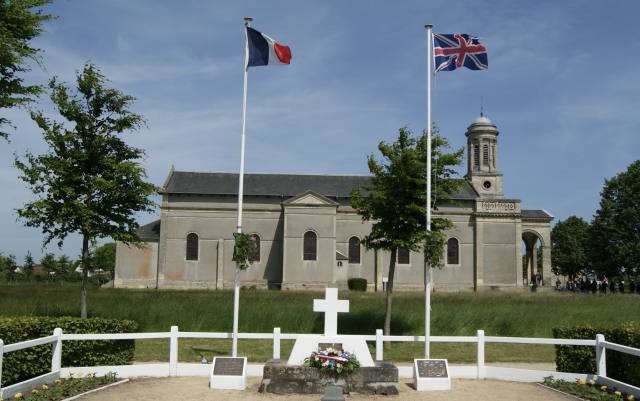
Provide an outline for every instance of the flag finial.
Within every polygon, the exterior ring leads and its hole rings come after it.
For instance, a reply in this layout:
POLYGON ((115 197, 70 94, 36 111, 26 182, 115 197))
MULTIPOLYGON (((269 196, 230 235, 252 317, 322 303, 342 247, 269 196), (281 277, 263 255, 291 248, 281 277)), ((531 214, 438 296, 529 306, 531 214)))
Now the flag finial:
POLYGON ((481 103, 480 105, 481 113, 480 111, 480 116, 482 117, 484 116, 483 111, 483 96, 481 96, 480 103, 481 103))
POLYGON ((249 16, 245 16, 244 19, 245 25, 249 26, 249 23, 253 21, 253 18, 249 16))

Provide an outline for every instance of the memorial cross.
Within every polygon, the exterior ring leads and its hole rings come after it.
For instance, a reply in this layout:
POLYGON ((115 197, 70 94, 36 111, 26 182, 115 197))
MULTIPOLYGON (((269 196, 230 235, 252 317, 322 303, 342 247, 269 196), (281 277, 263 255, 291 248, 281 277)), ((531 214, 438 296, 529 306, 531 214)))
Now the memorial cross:
POLYGON ((337 320, 339 312, 349 312, 349 300, 338 300, 338 288, 325 288, 325 299, 314 299, 314 303, 313 308, 314 312, 325 312, 324 333, 325 336, 337 336, 337 320))

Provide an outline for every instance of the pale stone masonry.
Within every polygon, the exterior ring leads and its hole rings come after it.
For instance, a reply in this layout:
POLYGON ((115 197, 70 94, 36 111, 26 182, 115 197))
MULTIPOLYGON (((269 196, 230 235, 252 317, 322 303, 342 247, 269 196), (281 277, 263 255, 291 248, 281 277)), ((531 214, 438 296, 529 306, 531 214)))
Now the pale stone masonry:
MULTIPOLYGON (((370 231, 371 223, 364 222, 350 205, 350 192, 371 177, 285 174, 245 174, 245 186, 243 231, 259 238, 259 258, 241 275, 242 285, 279 289, 325 288, 329 283, 344 287, 349 277, 365 278, 371 290, 382 290, 389 264, 389 252, 368 250, 358 242, 370 231)), ((554 216, 543 210, 521 210, 519 199, 505 198, 503 186, 503 176, 497 168, 497 127, 481 114, 467 129, 467 173, 457 192, 440 205, 434 214, 452 220, 444 257, 445 268, 433 271, 435 289, 511 288, 526 285, 523 280, 521 244, 525 243, 528 278, 537 264, 534 245, 538 242, 542 247, 542 268, 539 273, 545 285, 551 285, 550 244, 550 223, 554 216)), ((186 288, 227 288, 233 286, 234 268, 232 257, 236 217, 238 174, 228 173, 184 172, 171 169, 163 186, 160 219, 140 228, 140 233, 147 245, 139 249, 118 242, 117 249, 115 287, 186 288)), ((411 253, 408 258, 400 259, 396 269, 395 289, 421 289, 424 281, 424 265, 421 253, 411 253)))

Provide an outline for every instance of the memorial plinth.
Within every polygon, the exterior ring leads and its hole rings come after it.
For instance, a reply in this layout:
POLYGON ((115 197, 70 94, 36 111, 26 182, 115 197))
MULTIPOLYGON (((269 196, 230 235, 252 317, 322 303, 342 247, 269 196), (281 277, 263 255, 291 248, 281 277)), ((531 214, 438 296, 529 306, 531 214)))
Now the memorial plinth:
POLYGON ((244 390, 246 387, 246 372, 247 358, 243 357, 215 357, 213 361, 209 384, 210 388, 238 390, 244 390))
POLYGON ((258 391, 262 393, 287 394, 324 394, 327 385, 336 385, 342 387, 344 394, 353 393, 387 395, 397 395, 399 391, 398 380, 398 370, 395 365, 384 362, 377 362, 371 367, 362 367, 347 375, 334 375, 320 372, 317 368, 298 366, 293 366, 286 364, 282 361, 271 361, 264 365, 262 381, 258 391))
POLYGON ((417 391, 450 390, 451 388, 451 379, 450 377, 448 363, 446 359, 414 359, 414 384, 417 391))

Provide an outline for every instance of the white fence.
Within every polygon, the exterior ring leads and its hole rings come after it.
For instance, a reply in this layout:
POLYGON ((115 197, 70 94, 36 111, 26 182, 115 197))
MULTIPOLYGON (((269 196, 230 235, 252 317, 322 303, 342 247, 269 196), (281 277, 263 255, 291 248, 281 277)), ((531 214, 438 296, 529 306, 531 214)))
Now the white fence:
MULTIPOLYGON (((52 344, 53 350, 50 372, 34 378, 2 388, 0 386, 0 398, 8 399, 16 393, 30 389, 71 373, 90 373, 103 374, 114 371, 121 377, 152 376, 156 377, 179 376, 209 376, 210 365, 194 363, 178 363, 178 342, 180 338, 219 339, 232 339, 232 333, 202 332, 180 332, 177 326, 172 326, 170 332, 93 334, 66 334, 56 327, 52 336, 6 345, 0 340, 0 384, 2 376, 3 354, 41 345, 52 344), (143 340, 145 339, 169 339, 169 362, 131 365, 61 368, 63 347, 63 341, 110 340, 143 340)), ((559 379, 571 380, 594 378, 603 383, 640 397, 640 388, 606 377, 606 350, 609 349, 640 357, 640 349, 630 347, 605 341, 604 336, 598 334, 595 340, 485 336, 483 330, 478 330, 476 336, 431 336, 431 343, 465 343, 476 344, 476 365, 450 365, 451 377, 460 378, 494 379, 527 382, 538 382, 549 375, 559 379), (592 374, 585 374, 491 366, 485 364, 485 347, 486 343, 591 346, 595 347, 597 371, 592 374)), ((296 340, 300 334, 282 333, 280 328, 274 328, 273 333, 238 333, 238 339, 255 340, 271 340, 273 344, 272 359, 281 359, 281 340, 296 340)), ((382 330, 377 330, 375 335, 355 336, 375 344, 375 360, 384 361, 384 342, 424 342, 424 336, 384 336, 382 330)), ((247 371, 249 376, 261 376, 264 364, 249 364, 247 371)), ((413 375, 412 366, 399 365, 398 369, 400 378, 409 378, 413 375)))

